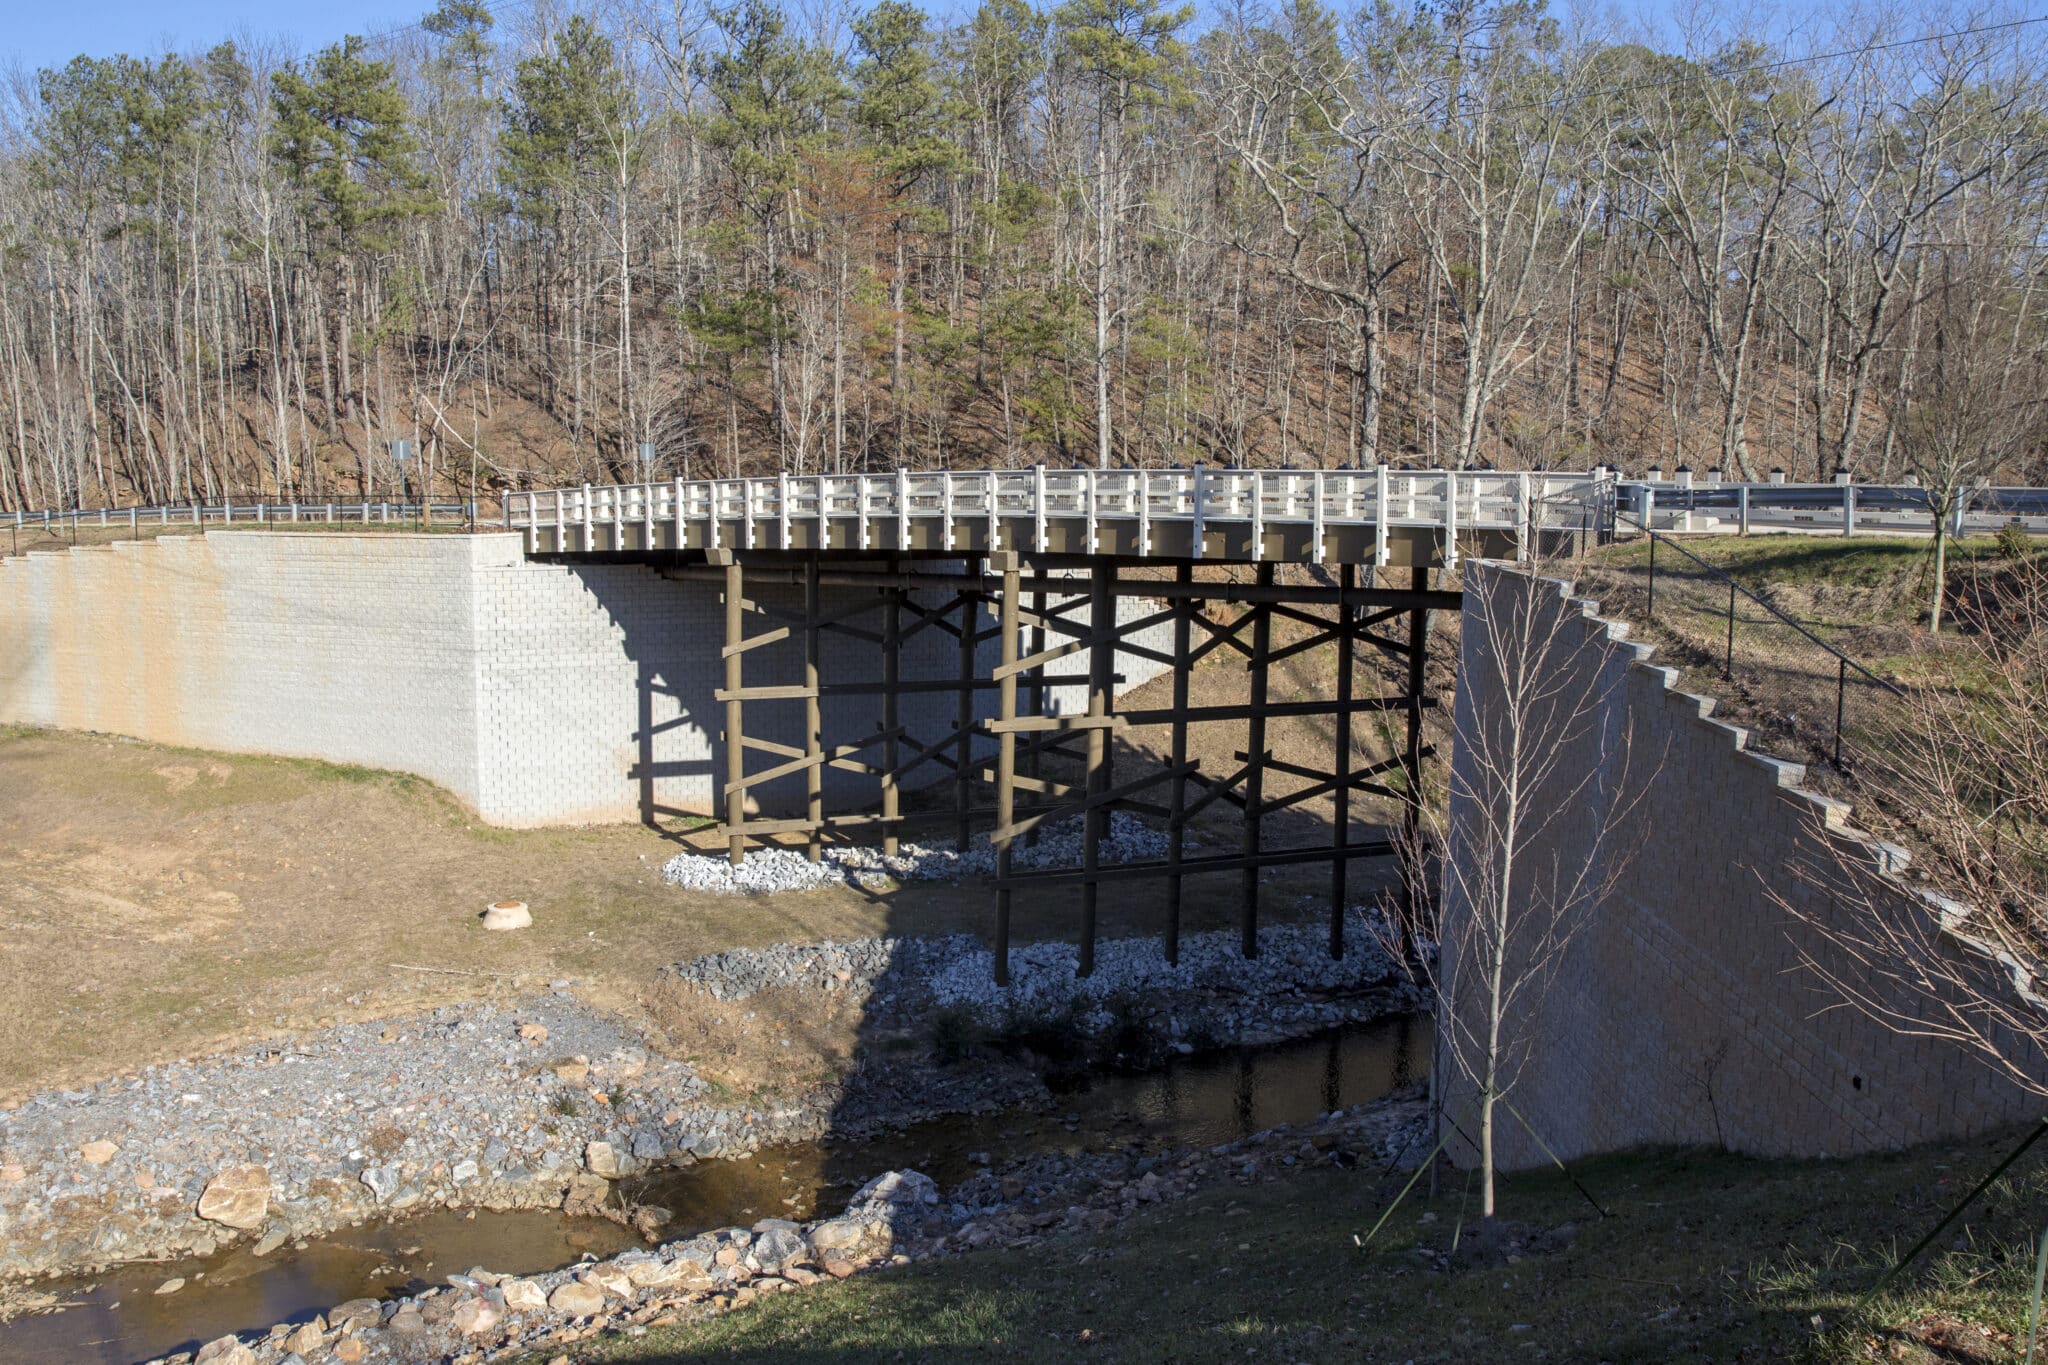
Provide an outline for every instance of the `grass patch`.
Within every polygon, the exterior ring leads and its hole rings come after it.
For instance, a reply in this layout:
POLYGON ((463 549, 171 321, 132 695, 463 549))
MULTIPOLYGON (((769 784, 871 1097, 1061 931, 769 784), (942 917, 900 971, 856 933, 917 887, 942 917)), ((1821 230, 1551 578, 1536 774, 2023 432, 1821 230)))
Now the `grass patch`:
POLYGON ((905 1359, 1097 1360, 1706 1361, 2002 1360, 2017 1357, 2031 1267, 2030 1244, 2048 1189, 2036 1160, 1996 1188, 1939 1250, 1866 1310, 1857 1301, 1895 1250, 1916 1240, 2012 1143, 2002 1139, 1843 1162, 1767 1162, 1693 1151, 1627 1155, 1583 1163, 1574 1171, 1614 1216, 1601 1219, 1559 1174, 1516 1174, 1503 1187, 1503 1213, 1533 1238, 1523 1255, 1462 1228, 1464 1250, 1446 1254, 1468 1206, 1459 1180, 1401 1207, 1371 1247, 1357 1246, 1390 1193, 1374 1172, 1321 1169, 1247 1187, 1227 1183, 1092 1236, 1055 1237, 1030 1248, 972 1253, 779 1296, 714 1321, 579 1344, 576 1361, 649 1363, 713 1358, 890 1362, 905 1359), (1957 1354, 1941 1342, 1967 1336, 1974 1354, 1957 1354))

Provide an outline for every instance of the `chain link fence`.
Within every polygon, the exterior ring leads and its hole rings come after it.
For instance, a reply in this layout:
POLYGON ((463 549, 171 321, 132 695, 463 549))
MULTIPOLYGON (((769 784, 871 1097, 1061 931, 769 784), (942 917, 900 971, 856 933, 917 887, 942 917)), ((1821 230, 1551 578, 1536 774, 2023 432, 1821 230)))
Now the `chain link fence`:
POLYGON ((1825 791, 1852 788, 1860 771, 1870 770, 1900 718, 1906 691, 1839 643, 1851 629, 1859 631, 1859 644, 1872 638, 1870 624, 1861 620, 1827 621, 1819 613, 1803 612, 1761 573, 1728 570, 1709 562, 1676 538, 1644 527, 1623 513, 1619 530, 1635 538, 1582 567, 1581 590, 1601 600, 1603 613, 1657 632, 1658 660, 1683 669, 1694 689, 1717 697, 1716 717, 1751 730, 1750 748, 1758 752, 1808 765, 1809 784, 1825 791))

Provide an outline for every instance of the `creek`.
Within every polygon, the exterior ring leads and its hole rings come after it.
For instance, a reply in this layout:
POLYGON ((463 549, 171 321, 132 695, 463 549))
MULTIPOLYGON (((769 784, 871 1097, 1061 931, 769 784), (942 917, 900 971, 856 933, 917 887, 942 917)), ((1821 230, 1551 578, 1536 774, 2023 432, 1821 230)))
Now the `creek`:
MULTIPOLYGON (((1400 1017, 1337 1028, 1291 1041, 1178 1056, 1147 1072, 1100 1072, 1056 1091, 1049 1107, 940 1118, 880 1137, 781 1146, 744 1157, 667 1168, 624 1182, 625 1198, 670 1210, 665 1240, 772 1216, 800 1220, 837 1212, 862 1182, 887 1169, 917 1169, 947 1188, 981 1172, 1031 1156, 1209 1147, 1376 1099, 1426 1073, 1430 1046, 1429 1020, 1400 1017)), ((124 1266, 100 1275, 38 1283, 67 1308, 0 1324, 0 1359, 19 1364, 121 1365, 195 1347, 219 1335, 307 1319, 344 1301, 415 1293, 478 1265, 504 1274, 531 1274, 639 1245, 636 1233, 610 1221, 542 1212, 445 1211, 346 1229, 257 1258, 249 1242, 201 1259, 124 1266), (171 1295, 156 1290, 174 1277, 186 1283, 171 1295)))

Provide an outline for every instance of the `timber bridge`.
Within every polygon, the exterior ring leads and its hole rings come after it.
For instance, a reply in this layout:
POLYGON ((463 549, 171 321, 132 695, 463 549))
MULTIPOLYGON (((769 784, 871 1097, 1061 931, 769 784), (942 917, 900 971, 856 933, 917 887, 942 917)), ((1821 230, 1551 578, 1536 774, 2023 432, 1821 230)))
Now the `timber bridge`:
POLYGON ((952 824, 961 853, 984 823, 996 853, 995 975, 1007 981, 1012 893, 1032 883, 1080 885, 1079 971, 1092 971, 1100 887, 1138 877, 1165 880, 1165 954, 1176 961, 1184 878, 1224 873, 1241 878, 1241 951, 1256 956, 1261 871, 1304 862, 1329 865, 1330 953, 1342 956, 1350 861, 1412 848, 1419 818, 1430 613, 1460 606, 1460 593, 1431 582, 1466 554, 1524 560, 1539 542, 1611 532, 1615 485, 1606 474, 1408 472, 1380 467, 1369 471, 1045 470, 797 476, 562 489, 508 494, 503 515, 533 557, 650 562, 666 576, 715 586, 722 600, 723 836, 736 866, 753 838, 802 836, 815 862, 826 839, 876 831, 891 855, 906 824, 904 780, 929 764, 951 773, 952 809, 921 814, 952 824), (1331 696, 1273 701, 1271 665, 1328 644, 1336 648, 1336 685, 1331 696), (1100 854, 1114 809, 1135 811, 1165 823, 1165 857, 1105 866, 1100 854), (1266 746, 1266 724, 1279 716, 1326 719, 1333 747, 1327 769, 1280 759, 1266 746), (1226 648, 1244 657, 1250 695, 1243 703, 1192 705, 1189 672, 1204 656, 1226 648), (1050 821, 1085 821, 1080 866, 1015 868, 1013 848, 1050 821), (1275 848, 1265 838, 1269 815, 1323 796, 1335 804, 1328 844, 1275 848), (1190 726, 1242 725, 1247 740, 1232 773, 1205 773, 1188 756, 1190 726), (1110 736, 1144 726, 1166 727, 1166 757, 1156 770, 1118 781, 1110 736), (1219 799, 1243 814, 1237 850, 1189 855, 1188 822, 1219 799), (1137 659, 1172 673, 1168 706, 1119 710, 1119 663, 1137 659), (1353 718, 1372 711, 1400 718, 1400 753, 1360 769, 1353 764, 1353 718), (904 678, 902 648, 925 630, 937 630, 958 648, 954 676, 904 678), (1405 814, 1400 832, 1355 840, 1349 799, 1360 792, 1398 800, 1405 814), (825 639, 835 635, 866 642, 879 657, 866 678, 827 680, 825 639), (802 775, 803 810, 773 819, 749 815, 749 795, 766 783, 802 775), (1355 662, 1362 647, 1399 661, 1399 690, 1354 696, 1355 662), (902 720, 908 694, 951 694, 950 725, 913 737, 902 720), (831 697, 878 697, 876 723, 853 734, 828 727, 824 703, 831 697), (800 707, 799 744, 749 733, 750 707, 800 707), (853 809, 828 810, 824 778, 833 769, 871 778, 875 789, 853 809), (1086 661, 1079 707, 1055 706, 1049 664, 1086 661), (750 673, 747 660, 765 645, 801 644, 773 678, 750 673), (788 590, 797 602, 779 606, 751 595, 762 583, 788 590), (1265 792, 1268 773, 1307 783, 1275 798, 1265 792), (1043 774, 1049 758, 1079 767, 1068 783, 1043 774), (1309 632, 1275 647, 1276 619, 1309 632))
MULTIPOLYGON (((1634 525, 1665 534, 1759 527, 1846 536, 1927 524, 1934 498, 1909 487, 1619 481, 1612 472, 1016 471, 738 479, 512 492, 498 508, 244 502, 16 519, 26 551, 0 560, 0 719, 212 749, 305 756, 423 774, 502 826, 710 817, 711 853, 737 860, 870 838, 892 848, 927 829, 994 847, 995 973, 1007 978, 1010 919, 1079 900, 1079 970, 1092 968, 1101 892, 1145 891, 1140 923, 1176 955, 1187 879, 1222 884, 1186 907, 1237 913, 1244 953, 1257 954, 1263 872, 1296 868, 1263 891, 1316 904, 1327 869, 1331 954, 1340 956, 1357 860, 1415 855, 1428 746, 1431 616, 1457 608, 1473 623, 1505 613, 1567 646, 1512 668, 1496 641, 1467 640, 1457 684, 1473 718, 1499 714, 1529 685, 1599 722, 1536 718, 1526 740, 1549 755, 1528 792, 1527 867, 1590 873, 1596 890, 1565 953, 1547 933, 1490 940, 1461 877, 1386 879, 1404 931, 1434 934, 1441 1003, 1434 1070, 1451 1121, 1472 1115, 1481 1079, 1454 1040, 1488 1028, 1456 981, 1503 942, 1509 974, 1546 973, 1510 1017, 1517 1119, 1494 1151, 1509 1168, 1654 1143, 1806 1157, 1932 1141, 2038 1116, 2035 1096, 1946 1039, 1897 1031, 1913 999, 1882 995, 1890 1018, 1832 1007, 1812 973, 1865 981, 1869 960, 1830 935, 1865 923, 1940 926, 1942 953, 1972 944, 1969 909, 1890 875, 1901 853, 1849 827, 1841 802, 1803 789, 1800 765, 1749 751, 1745 734, 1552 579, 1476 566, 1447 583, 1462 558, 1528 562, 1634 525), (1602 814, 1640 782, 1630 824, 1687 834, 1618 851, 1602 814), (481 534, 393 534, 408 514, 481 534), (1110 817, 1140 815, 1147 837, 1118 846, 1110 817), (215 532, 299 521, 329 534, 215 532), (1032 839, 1071 816, 1083 839, 1032 839), (1194 666, 1213 655, 1244 666, 1240 677, 1194 666)), ((1981 488, 1957 506, 1955 530, 2048 523, 2043 490, 1981 488)), ((1490 836, 1480 801, 1463 801, 1444 823, 1443 865, 1470 868, 1490 836)), ((1483 724, 1449 757, 1467 790, 1489 784, 1483 724)))
POLYGON ((1431 613, 1461 605, 1442 577, 1466 555, 1512 559, 1612 532, 1620 488, 1611 473, 1036 469, 740 478, 506 492, 495 520, 475 508, 247 501, 97 513, 118 543, 25 553, 0 564, 0 717, 204 747, 303 755, 417 772, 447 786, 491 822, 532 825, 707 814, 734 864, 765 842, 802 844, 815 861, 829 842, 874 838, 893 854, 907 834, 937 826, 965 853, 982 830, 995 847, 997 970, 1005 975, 1012 895, 1034 884, 1080 887, 1080 970, 1092 969, 1100 888, 1140 878, 1164 881, 1166 952, 1176 954, 1185 878, 1239 878, 1243 951, 1256 955, 1261 872, 1282 866, 1328 865, 1331 951, 1341 955, 1350 865, 1412 846, 1421 800, 1431 613), (1142 815, 1164 834, 1164 855, 1111 863, 1101 853, 1113 811, 1142 815), (1335 654, 1334 681, 1308 696, 1273 697, 1273 666, 1325 646, 1335 654), (1078 817, 1086 833, 1075 866, 1012 857, 1051 823, 1078 817), (1197 699, 1192 666, 1222 652, 1242 658, 1247 685, 1197 699), (1188 824, 1219 803, 1240 813, 1231 848, 1191 847, 1188 824), (372 534, 221 536, 211 525, 338 530, 373 522, 372 534), (409 514, 444 526, 451 515, 484 535, 393 535, 409 514), (1392 801, 1398 824, 1358 825, 1354 797, 1392 801), (1168 673, 1169 704, 1131 705, 1122 692, 1168 673), (1144 729, 1148 754, 1119 773, 1116 741, 1144 729), (1274 833, 1305 828, 1298 809, 1331 814, 1311 845, 1274 833), (1355 721, 1375 734, 1375 760, 1354 759, 1355 721), (1380 662, 1367 696, 1355 685, 1365 658, 1380 662), (1269 743, 1271 724, 1314 742, 1269 743))

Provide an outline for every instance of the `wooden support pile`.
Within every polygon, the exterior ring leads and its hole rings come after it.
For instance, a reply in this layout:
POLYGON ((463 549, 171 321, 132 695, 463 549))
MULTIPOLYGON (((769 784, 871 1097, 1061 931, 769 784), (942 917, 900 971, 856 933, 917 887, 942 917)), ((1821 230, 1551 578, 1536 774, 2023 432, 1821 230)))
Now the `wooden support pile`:
POLYGON ((1163 935, 1167 959, 1178 960, 1185 878, 1212 873, 1238 873, 1241 951, 1257 956, 1261 874, 1269 867, 1321 862, 1329 865, 1329 953, 1342 957, 1351 860, 1402 854, 1407 865, 1400 929, 1405 943, 1419 928, 1426 903, 1418 860, 1423 764, 1433 755, 1423 736, 1430 612, 1457 606, 1458 593, 1430 589, 1428 569, 1415 568, 1405 589, 1382 587, 1347 564, 1330 584, 1284 582, 1271 561, 1254 565, 1252 583, 1196 578, 1192 562, 1175 565, 1171 580, 1130 571, 1158 566, 1145 558, 1032 556, 1004 550, 952 561, 957 569, 895 559, 835 564, 826 556, 721 550, 706 570, 679 568, 671 576, 722 582, 725 610, 724 838, 736 865, 752 839, 801 833, 815 862, 828 838, 878 830, 886 853, 898 852, 902 830, 923 823, 950 823, 961 852, 984 825, 996 852, 995 975, 1007 982, 1013 897, 1020 887, 1080 884, 1079 972, 1093 971, 1101 885, 1159 877, 1167 888, 1163 935), (1272 666, 1326 645, 1335 648, 1337 682, 1331 697, 1272 701, 1272 666), (1333 750, 1328 770, 1281 759, 1267 747, 1268 723, 1282 717, 1328 718, 1333 750), (1219 649, 1238 652, 1250 677, 1243 704, 1193 705, 1191 670, 1219 649), (1165 826, 1165 858, 1105 864, 1102 851, 1117 809, 1150 817, 1165 826), (1117 655, 1157 661, 1171 670, 1171 706, 1118 711, 1117 655), (1334 807, 1327 845, 1271 848, 1266 821, 1279 811, 1328 796, 1334 807), (1086 827, 1079 867, 1017 867, 1016 850, 1050 824, 1077 816, 1086 827), (1244 724, 1247 742, 1227 777, 1204 773, 1188 753, 1191 727, 1212 723, 1244 724), (835 631, 878 646, 879 679, 825 679, 823 639, 835 631), (1166 727, 1165 764, 1119 783, 1113 737, 1135 727, 1166 727), (1354 716, 1375 712, 1399 715, 1405 727, 1400 753, 1361 767, 1354 758, 1354 716), (1188 855, 1189 826, 1219 800, 1243 814, 1237 851, 1188 855), (953 637, 957 665, 951 677, 904 677, 904 646, 928 629, 953 637), (826 697, 879 695, 881 720, 872 735, 827 737, 826 697), (801 748, 747 734, 747 705, 791 702, 803 704, 801 748), (765 646, 793 640, 801 643, 802 682, 747 683, 746 656, 765 646), (939 736, 913 736, 904 726, 901 697, 952 691, 952 726, 939 736), (805 787, 802 816, 750 818, 749 792, 800 772, 805 787), (1376 838, 1354 838, 1352 795, 1380 794, 1402 805, 1401 829, 1376 838), (824 779, 827 769, 863 773, 876 781, 873 807, 828 813, 824 779), (1356 695, 1359 644, 1397 661, 1398 695, 1356 695), (903 790, 929 763, 952 798, 941 808, 905 811, 903 790), (747 597, 751 582, 801 587, 801 610, 792 613, 747 597), (1059 713, 1049 706, 1054 687, 1081 687, 1086 705, 1059 713), (1153 599, 1160 607, 1118 620, 1122 598, 1153 599), (1044 764, 1055 758, 1080 767, 1075 781, 1056 781, 1044 764), (1086 673, 1048 676, 1046 666, 1081 655, 1086 673), (1172 648, 1156 650, 1137 637, 1170 624, 1172 648), (1268 773, 1308 784, 1269 797, 1268 773), (1276 646, 1274 624, 1283 621, 1307 631, 1276 646), (764 753, 779 761, 749 772, 747 754, 764 753), (977 739, 993 740, 994 761, 976 756, 977 739), (750 635, 749 617, 769 623, 750 635))

